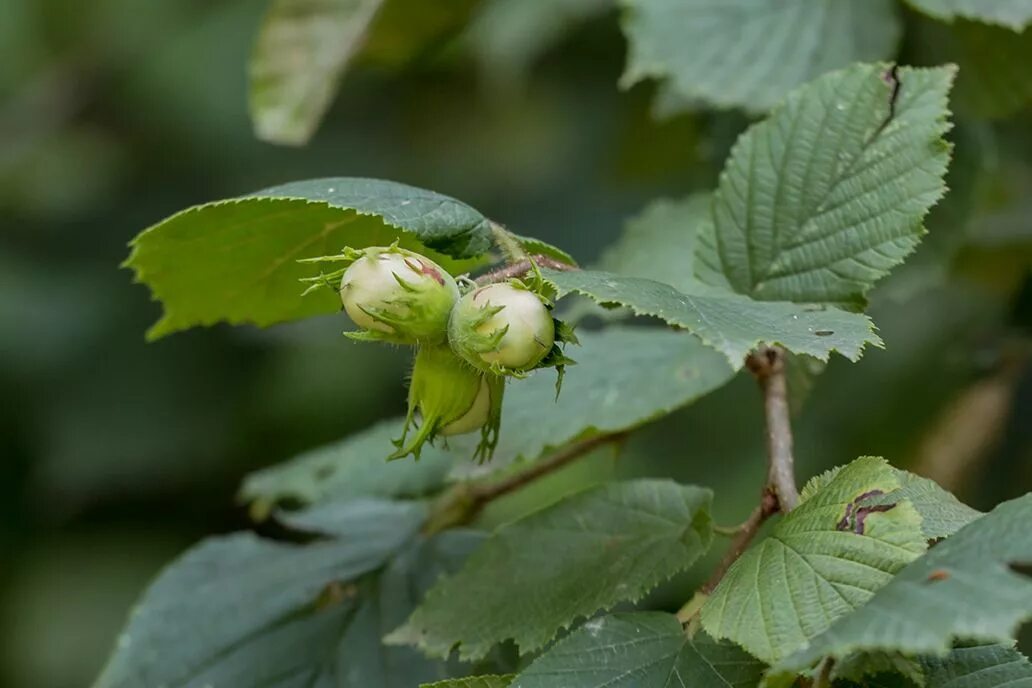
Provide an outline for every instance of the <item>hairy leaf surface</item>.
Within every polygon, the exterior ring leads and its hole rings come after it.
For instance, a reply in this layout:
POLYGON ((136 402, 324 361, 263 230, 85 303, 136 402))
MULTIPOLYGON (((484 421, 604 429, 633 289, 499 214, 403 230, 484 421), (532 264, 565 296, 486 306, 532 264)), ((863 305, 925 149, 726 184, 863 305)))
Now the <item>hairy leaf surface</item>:
POLYGON ((605 616, 589 621, 539 657, 512 682, 512 688, 683 688, 752 688, 758 684, 765 666, 733 644, 715 641, 704 633, 688 636, 675 616, 655 611, 605 616))
POLYGON ((720 351, 736 369, 742 367, 746 355, 760 342, 780 344, 791 351, 810 355, 826 361, 832 351, 837 351, 851 360, 858 360, 866 343, 882 345, 867 316, 827 306, 808 306, 786 302, 761 302, 745 296, 695 283, 687 294, 665 283, 644 278, 630 277, 595 271, 579 271, 563 272, 547 270, 542 273, 561 295, 574 293, 584 295, 601 304, 626 306, 639 315, 655 316, 693 333, 704 343, 720 351))
POLYGON ((922 218, 945 191, 944 178, 951 150, 942 137, 948 129, 947 97, 955 70, 947 67, 931 69, 900 68, 896 73, 878 64, 860 65, 825 75, 793 93, 769 118, 755 125, 738 139, 723 170, 714 199, 714 233, 721 270, 734 290, 760 300, 837 304, 860 308, 869 288, 913 251, 924 231, 922 218))
POLYGON ((389 642, 416 644, 429 655, 446 657, 456 646, 463 659, 482 658, 494 645, 513 638, 524 653, 541 647, 574 621, 625 600, 637 600, 656 585, 693 564, 707 549, 713 536, 709 508, 712 495, 708 490, 659 480, 639 480, 607 485, 573 496, 500 529, 477 550, 459 573, 440 582, 406 623, 388 637, 389 642))
POLYGON ((798 507, 778 521, 770 535, 735 562, 701 610, 702 625, 713 637, 733 640, 761 660, 772 663, 803 647, 807 641, 825 631, 837 618, 863 605, 902 568, 927 548, 919 514, 910 503, 903 501, 885 510, 865 510, 861 500, 875 491, 889 493, 902 486, 896 471, 881 459, 865 456, 842 468, 817 488, 805 490, 798 507))

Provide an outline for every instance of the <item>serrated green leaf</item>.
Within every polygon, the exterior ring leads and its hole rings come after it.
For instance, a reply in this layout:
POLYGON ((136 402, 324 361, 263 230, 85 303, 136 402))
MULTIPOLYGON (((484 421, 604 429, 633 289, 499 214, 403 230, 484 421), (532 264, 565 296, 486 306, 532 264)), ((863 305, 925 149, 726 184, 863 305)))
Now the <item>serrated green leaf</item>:
POLYGON ((456 646, 461 659, 481 658, 495 645, 512 638, 523 653, 540 648, 573 622, 625 600, 637 600, 656 585, 693 564, 707 549, 713 536, 709 508, 712 495, 708 490, 659 480, 639 480, 602 486, 569 498, 500 529, 473 554, 459 573, 439 583, 404 625, 387 637, 388 642, 414 644, 430 655, 446 657, 456 646))
POLYGON ((272 0, 264 18, 252 51, 249 67, 250 112, 257 137, 271 142, 298 145, 310 139, 334 97, 338 83, 349 60, 360 49, 367 31, 384 0, 272 0))
POLYGON ((947 97, 955 69, 948 67, 929 69, 900 68, 893 78, 884 65, 859 65, 823 76, 795 92, 766 120, 756 124, 738 139, 723 170, 714 199, 714 229, 720 268, 735 291, 763 300, 834 304, 862 307, 867 290, 914 249, 924 231, 921 219, 945 191, 944 177, 951 149, 941 136, 948 130, 947 97))
POLYGON ((542 274, 562 296, 573 293, 584 295, 601 304, 627 306, 636 314, 658 317, 671 324, 688 330, 706 344, 720 351, 736 369, 742 367, 746 355, 761 342, 780 344, 788 350, 826 360, 834 350, 854 361, 859 358, 866 343, 882 345, 867 316, 825 306, 808 306, 785 302, 760 302, 745 296, 697 284, 687 293, 657 281, 593 271, 576 271, 562 272, 546 270, 542 274))
MULTIPOLYGON (((346 246, 355 248, 399 242, 399 246, 427 255, 455 275, 483 266, 492 243, 490 221, 470 206, 444 195, 394 182, 359 178, 326 178, 285 184, 235 199, 207 203, 184 210, 141 232, 131 243, 132 251, 125 264, 164 306, 163 316, 147 333, 153 339, 198 325, 253 323, 262 326, 341 310, 339 300, 328 289, 302 297, 301 278, 315 276, 317 270, 299 259, 335 254, 346 246)), ((570 262, 568 254, 537 239, 520 239, 529 250, 570 262)))
POLYGON ((386 245, 398 239, 400 246, 424 253, 453 273, 473 268, 492 243, 487 219, 471 207, 443 195, 393 182, 351 178, 330 178, 285 184, 238 199, 208 203, 182 211, 145 230, 134 239, 126 266, 133 269, 137 281, 147 284, 155 298, 163 303, 164 315, 147 334, 152 339, 198 325, 210 325, 220 321, 266 325, 340 310, 339 300, 329 291, 302 297, 301 278, 314 275, 313 265, 299 264, 298 259, 338 253, 344 246, 386 245))
POLYGON ((952 21, 957 18, 964 18, 976 21, 1008 27, 1019 32, 1032 21, 1032 3, 1028 0, 906 0, 910 5, 933 17, 941 20, 952 21))
POLYGON ((428 495, 443 486, 455 457, 440 448, 426 447, 419 461, 388 463, 385 459, 394 438, 400 436, 402 419, 394 419, 382 422, 337 442, 306 452, 288 462, 255 472, 246 477, 240 491, 240 498, 247 502, 262 500, 270 505, 282 502, 314 503, 325 500, 361 496, 393 498, 410 498, 428 495))
POLYGON ((981 644, 956 648, 943 658, 933 657, 923 658, 921 662, 925 672, 925 688, 998 688, 1004 686, 1011 688, 1032 688, 1032 663, 1015 648, 996 644, 981 644))
POLYGON ((701 101, 721 108, 740 107, 755 111, 769 109, 795 87, 827 71, 842 68, 854 62, 892 58, 902 29, 894 3, 889 0, 790 0, 774 3, 763 0, 622 0, 626 10, 623 27, 629 42, 628 64, 620 84, 626 87, 648 77, 663 79, 665 110, 669 113, 671 103, 701 101))
POLYGON ((507 688, 515 677, 515 674, 503 675, 478 676, 456 679, 451 679, 429 684, 423 684, 419 688, 507 688))
POLYGON ((802 647, 807 641, 825 631, 837 618, 863 605, 902 568, 926 549, 920 516, 911 504, 902 501, 886 511, 862 512, 858 501, 876 490, 887 494, 902 486, 896 471, 883 460, 865 456, 844 467, 806 495, 799 505, 775 525, 770 536, 751 549, 735 562, 701 610, 702 626, 715 638, 728 638, 765 662, 775 662, 802 647))
POLYGON ((1032 616, 1032 581, 1011 566, 1028 566, 1032 559, 1032 494, 998 505, 993 511, 969 524, 905 568, 863 606, 838 621, 796 654, 786 659, 779 668, 790 671, 806 668, 824 656, 842 656, 858 650, 887 650, 916 654, 946 653, 955 639, 964 638, 992 641, 1009 641, 1020 623, 1032 616))
POLYGON ((765 667, 734 644, 717 642, 702 632, 689 638, 674 615, 655 612, 640 612, 606 616, 588 622, 544 653, 516 678, 510 688, 667 688, 752 688, 759 683, 765 667))
MULTIPOLYGON (((889 493, 869 496, 862 501, 865 506, 890 505, 905 500, 909 502, 921 516, 922 531, 927 539, 932 540, 947 537, 974 520, 980 517, 982 513, 962 503, 953 495, 931 480, 900 469, 893 468, 900 483, 900 488, 889 493)), ((804 501, 818 491, 835 477, 843 467, 836 467, 811 479, 804 487, 800 495, 800 501, 804 501)), ((863 457, 880 459, 880 457, 863 457)))
POLYGON ((353 581, 378 568, 415 535, 426 514, 421 504, 357 499, 346 504, 330 505, 286 519, 294 526, 317 529, 331 536, 305 546, 274 542, 246 532, 210 538, 187 552, 163 571, 137 604, 110 660, 94 688, 137 688, 141 686, 258 685, 286 675, 310 675, 336 671, 335 650, 359 606, 353 581))

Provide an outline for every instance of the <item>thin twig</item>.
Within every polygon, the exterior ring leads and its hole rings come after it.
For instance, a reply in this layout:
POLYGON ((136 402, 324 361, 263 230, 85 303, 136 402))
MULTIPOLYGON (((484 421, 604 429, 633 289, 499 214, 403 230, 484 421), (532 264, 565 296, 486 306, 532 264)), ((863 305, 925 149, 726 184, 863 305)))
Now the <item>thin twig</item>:
POLYGON ((708 595, 715 589, 733 563, 742 555, 767 519, 778 512, 778 500, 770 491, 764 490, 760 503, 753 511, 747 520, 742 526, 720 561, 707 580, 700 589, 701 593, 708 595))
POLYGON ((528 259, 524 259, 483 274, 473 281, 480 286, 504 281, 511 278, 522 276, 532 271, 534 265, 560 271, 578 270, 576 266, 564 262, 541 254, 535 254, 528 259))
POLYGON ((526 470, 503 479, 495 483, 478 485, 473 487, 474 515, 491 501, 516 490, 588 453, 598 447, 609 444, 620 442, 628 436, 626 432, 599 435, 570 445, 547 458, 534 464, 526 470))
POLYGON ((786 513, 795 507, 799 496, 795 481, 792 433, 785 367, 785 358, 783 350, 777 347, 762 347, 749 355, 745 364, 757 379, 763 392, 769 466, 768 483, 779 501, 779 509, 786 513))
POLYGON ((491 483, 467 483, 457 485, 440 499, 423 529, 424 533, 434 533, 471 522, 492 501, 517 490, 587 454, 598 447, 622 442, 627 436, 628 431, 598 435, 569 445, 546 458, 535 463, 525 470, 491 483))
POLYGON ((790 416, 785 369, 784 351, 776 347, 761 347, 747 356, 746 366, 757 379, 763 392, 765 413, 768 456, 768 473, 759 504, 737 531, 725 554, 695 597, 682 610, 678 617, 685 623, 690 623, 701 609, 706 597, 713 592, 731 567, 747 549, 765 522, 773 515, 790 511, 799 500, 795 481, 790 416))
POLYGON ((834 664, 834 658, 829 656, 824 658, 818 668, 818 672, 811 688, 831 688, 832 684, 831 677, 832 671, 834 664))

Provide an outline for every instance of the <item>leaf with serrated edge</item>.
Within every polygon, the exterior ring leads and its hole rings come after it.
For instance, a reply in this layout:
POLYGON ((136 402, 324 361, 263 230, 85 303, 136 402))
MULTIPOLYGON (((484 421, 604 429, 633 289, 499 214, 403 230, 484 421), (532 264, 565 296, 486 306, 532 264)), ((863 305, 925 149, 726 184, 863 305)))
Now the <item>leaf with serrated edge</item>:
POLYGON ((947 537, 984 514, 961 502, 953 495, 931 480, 905 471, 897 471, 902 484, 900 489, 890 494, 872 497, 865 500, 866 505, 891 504, 903 500, 910 502, 921 516, 923 532, 928 539, 936 539, 947 537))
POLYGON ((366 33, 384 0, 272 0, 264 18, 252 51, 249 66, 249 106, 256 134, 260 138, 274 143, 303 144, 309 140, 329 106, 348 61, 360 48, 366 33))
POLYGON ((1028 566, 1032 559, 1032 498, 1031 494, 997 506, 993 511, 966 526, 905 568, 863 606, 841 619, 780 665, 779 669, 790 671, 806 668, 825 655, 840 656, 859 650, 890 650, 914 654, 947 652, 955 639, 964 638, 992 641, 1009 641, 1022 621, 1032 618, 1032 581, 1016 567, 1028 566))
POLYGON ((168 566, 139 600, 95 688, 133 688, 166 685, 260 685, 291 672, 306 674, 320 671, 348 628, 359 603, 353 581, 380 567, 416 534, 426 515, 423 504, 356 499, 345 504, 329 504, 312 512, 282 516, 292 527, 323 532, 327 537, 303 546, 266 540, 248 532, 206 539, 168 566))
POLYGON ((775 525, 769 537, 749 550, 735 562, 701 610, 702 625, 712 636, 736 642, 761 660, 772 663, 803 647, 807 641, 824 631, 837 618, 863 605, 902 568, 926 549, 920 516, 911 504, 902 501, 886 511, 864 512, 861 517, 857 501, 875 490, 888 493, 901 487, 896 471, 881 459, 865 456, 843 467, 821 486, 807 492, 807 498, 775 525))
POLYGON ((759 682, 764 666, 737 646, 726 642, 718 643, 704 633, 686 634, 674 615, 655 612, 640 612, 606 616, 589 621, 539 657, 515 679, 510 688, 686 688, 754 688, 759 682))
POLYGON ((627 66, 620 85, 627 87, 647 77, 661 78, 666 113, 674 103, 687 104, 699 101, 724 108, 741 107, 755 111, 769 109, 797 86, 825 72, 847 66, 851 63, 892 58, 902 29, 893 0, 783 0, 777 3, 752 0, 622 0, 625 10, 623 29, 629 44, 627 66))
POLYGON ((627 277, 598 271, 578 271, 562 272, 547 270, 542 272, 546 280, 555 287, 561 296, 573 293, 584 295, 599 303, 628 306, 635 314, 658 317, 671 324, 688 330, 703 342, 724 354, 735 370, 741 367, 747 354, 760 343, 780 344, 791 351, 827 360, 833 350, 852 360, 858 360, 866 343, 882 345, 867 316, 824 306, 808 306, 785 302, 761 302, 742 295, 698 285, 688 294, 666 284, 645 278, 627 277))
MULTIPOLYGON (((484 264, 492 239, 489 221, 472 207, 441 194, 389 181, 355 178, 327 178, 285 184, 260 191, 245 197, 199 205, 176 214, 141 232, 131 243, 132 251, 125 264, 164 306, 164 315, 147 334, 152 339, 198 325, 211 325, 224 320, 232 324, 250 323, 262 326, 341 310, 339 298, 329 289, 302 297, 303 287, 299 280, 319 274, 316 265, 298 263, 299 259, 335 254, 346 246, 359 248, 399 242, 400 246, 425 254, 455 275, 484 264)), ((564 254, 537 240, 531 240, 536 252, 564 254)))
POLYGON ((757 299, 862 306, 867 290, 913 250, 924 232, 921 219, 945 191, 944 178, 951 150, 942 137, 949 127, 947 97, 956 68, 948 67, 929 69, 900 68, 893 79, 886 65, 858 65, 822 77, 792 93, 767 119, 749 128, 734 145, 714 196, 715 237, 723 271, 734 290, 757 299))
POLYGON ((460 659, 482 658, 494 645, 513 638, 523 653, 540 648, 575 620, 609 608, 621 601, 638 599, 656 585, 690 566, 708 549, 712 536, 709 490, 662 480, 639 480, 607 485, 574 496, 499 529, 468 561, 460 572, 438 584, 404 625, 387 637, 387 642, 413 644, 432 656, 447 656, 457 646, 460 659))
MULTIPOLYGON (((893 468, 900 482, 900 488, 886 494, 869 496, 863 500, 863 504, 870 506, 885 504, 889 505, 905 500, 909 502, 921 516, 922 528, 926 538, 931 540, 947 537, 982 515, 982 513, 962 503, 953 495, 931 480, 900 469, 893 468)), ((834 478, 843 467, 836 467, 811 479, 804 487, 800 495, 800 501, 804 501, 834 478)))
POLYGON ((961 18, 1007 27, 1015 31, 1020 31, 1032 21, 1032 3, 1027 0, 906 0, 914 7, 935 18, 948 21, 961 18))

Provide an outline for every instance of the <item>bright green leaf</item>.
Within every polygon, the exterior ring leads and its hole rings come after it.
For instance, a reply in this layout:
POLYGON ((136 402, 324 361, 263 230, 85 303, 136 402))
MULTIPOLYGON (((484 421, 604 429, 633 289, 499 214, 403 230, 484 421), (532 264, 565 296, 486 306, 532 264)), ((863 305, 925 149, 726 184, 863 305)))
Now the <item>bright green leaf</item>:
POLYGON ((1008 27, 1019 32, 1032 21, 1032 2, 1028 0, 906 0, 914 7, 937 19, 952 21, 957 18, 961 18, 1008 27))
POLYGON ((788 670, 804 669, 826 655, 839 657, 860 650, 889 650, 914 654, 947 652, 955 639, 964 638, 993 641, 1009 641, 1020 623, 1032 617, 1032 580, 1018 568, 1032 563, 1032 494, 998 505, 992 512, 968 525, 902 570, 894 580, 876 593, 866 604, 838 621, 801 651, 785 660, 781 668, 788 670))
POLYGON ((765 667, 734 644, 717 642, 701 632, 689 638, 675 616, 655 611, 605 616, 588 622, 539 657, 514 680, 511 688, 668 688, 754 688, 759 682, 765 667))
POLYGON ((489 223, 480 213, 460 202, 435 193, 392 182, 352 178, 331 178, 285 184, 242 198, 205 204, 182 211, 145 230, 132 241, 132 252, 125 264, 134 270, 137 281, 147 284, 165 309, 162 319, 147 333, 151 339, 197 325, 210 325, 220 321, 265 325, 341 310, 337 297, 329 291, 302 296, 301 278, 318 274, 313 265, 299 264, 298 259, 338 253, 344 246, 386 245, 398 239, 402 246, 428 254, 450 271, 461 272, 477 264, 476 258, 487 251, 491 241, 489 223))
POLYGON ((576 495, 500 529, 477 550, 459 573, 435 586, 407 623, 388 637, 388 642, 415 644, 432 656, 447 656, 457 645, 460 658, 473 659, 484 656, 494 645, 513 638, 523 653, 540 648, 575 620, 612 607, 616 602, 639 599, 653 587, 694 563, 707 549, 713 534, 709 510, 711 493, 705 489, 657 480, 640 480, 604 486, 576 495))
POLYGON ((419 688, 507 688, 515 677, 515 674, 503 675, 477 676, 457 679, 451 679, 430 684, 424 684, 419 688))
POLYGON ((402 421, 389 419, 337 442, 303 453, 290 461, 250 474, 241 486, 240 497, 246 502, 260 501, 270 505, 285 501, 312 503, 330 499, 363 496, 395 498, 424 496, 438 490, 445 482, 454 457, 440 448, 426 447, 418 461, 388 463, 385 458, 392 446, 391 440, 401 435, 402 421))
MULTIPOLYGON (((862 501, 865 506, 890 505, 905 500, 915 508, 921 517, 922 531, 927 539, 932 540, 947 537, 974 520, 980 517, 982 513, 960 502, 956 497, 933 481, 906 471, 893 468, 901 487, 889 493, 868 496, 862 501)), ((836 467, 811 479, 804 487, 800 497, 803 501, 830 482, 843 467, 836 467)), ((877 457, 863 457, 878 460, 882 460, 877 457)))
POLYGON ((270 142, 296 145, 306 143, 311 137, 336 94, 338 83, 349 60, 360 49, 367 30, 384 0, 271 0, 254 46, 249 66, 250 111, 257 136, 270 142))
POLYGON ((337 668, 330 660, 358 607, 354 580, 378 568, 416 534, 426 514, 420 504, 366 500, 326 505, 307 513, 284 517, 290 526, 321 531, 330 537, 303 546, 266 540, 248 532, 206 539, 166 568, 138 602, 95 688, 137 688, 141 686, 232 686, 259 685, 287 675, 317 675, 337 668))
POLYGON ((955 70, 949 67, 929 69, 900 68, 893 78, 883 65, 858 65, 824 76, 793 93, 768 119, 755 125, 738 139, 726 164, 714 198, 715 237, 721 268, 734 290, 758 299, 863 306, 866 291, 913 250, 924 232, 921 219, 945 191, 944 177, 951 149, 942 137, 948 128, 947 97, 955 70))
POLYGON ((874 491, 889 493, 902 486, 896 471, 881 459, 865 456, 840 469, 818 487, 805 490, 797 508, 782 518, 774 527, 770 536, 752 548, 733 564, 701 611, 702 626, 715 638, 728 638, 765 662, 775 662, 802 647, 810 639, 825 631, 837 618, 863 605, 904 566, 921 554, 926 546, 919 515, 912 505, 903 501, 884 511, 867 511, 861 508, 861 500, 874 491))
POLYGON ((603 272, 585 271, 562 272, 546 270, 543 275, 563 295, 574 293, 587 296, 599 303, 627 306, 636 314, 654 316, 692 332, 703 342, 721 352, 736 369, 742 367, 746 355, 760 342, 780 344, 791 351, 827 360, 833 350, 852 360, 858 360, 866 343, 880 345, 881 341, 873 331, 873 325, 866 316, 826 306, 808 306, 785 302, 762 302, 734 293, 697 284, 687 293, 651 279, 628 277, 603 272))
POLYGON ((622 0, 627 12, 623 24, 629 43, 628 65, 620 83, 626 87, 648 77, 663 79, 665 110, 670 112, 670 104, 700 101, 722 108, 741 107, 754 111, 770 109, 795 87, 823 73, 857 62, 892 58, 901 32, 895 3, 890 0, 784 0, 776 3, 765 0, 622 0))
MULTIPOLYGON (((318 268, 297 260, 338 253, 345 245, 355 248, 399 242, 400 246, 423 253, 455 275, 483 265, 492 243, 490 221, 470 206, 441 194, 389 181, 355 178, 324 178, 280 185, 244 197, 199 205, 176 214, 143 231, 132 241, 132 252, 125 264, 164 306, 164 315, 147 334, 152 339, 194 326, 226 321, 233 324, 251 323, 262 326, 341 310, 338 298, 328 290, 302 296, 301 278, 318 275, 318 268)), ((530 250, 571 262, 565 253, 538 240, 529 238, 524 245, 530 250)))

